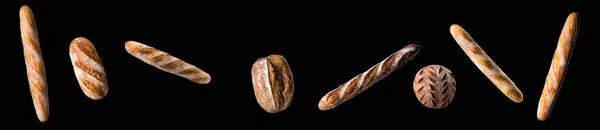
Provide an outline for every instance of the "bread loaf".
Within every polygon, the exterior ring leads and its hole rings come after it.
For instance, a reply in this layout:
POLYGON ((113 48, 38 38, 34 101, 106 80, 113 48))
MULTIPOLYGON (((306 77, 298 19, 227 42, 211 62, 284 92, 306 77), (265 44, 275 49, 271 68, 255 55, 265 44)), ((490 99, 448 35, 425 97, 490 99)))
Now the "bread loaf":
POLYGON ((572 12, 568 17, 564 25, 560 36, 559 41, 552 60, 550 69, 547 76, 540 100, 539 101, 537 113, 537 118, 541 121, 545 121, 549 116, 555 102, 561 86, 563 80, 565 76, 568 65, 576 40, 578 34, 579 24, 579 17, 577 12, 572 12))
POLYGON ((259 104, 263 109, 269 113, 275 113, 280 112, 286 109, 290 105, 294 92, 294 86, 292 73, 286 60, 283 56, 279 55, 271 55, 266 57, 260 58, 253 64, 251 73, 252 75, 252 81, 256 99, 259 104))
POLYGON ((347 101, 351 99, 355 96, 363 92, 369 88, 375 83, 384 78, 392 72, 399 68, 412 59, 417 55, 419 50, 419 46, 415 44, 409 44, 400 50, 392 54, 383 60, 366 71, 356 76, 349 81, 341 85, 333 90, 329 92, 320 100, 318 105, 319 109, 323 111, 332 109, 342 103, 347 101))
POLYGON ((76 77, 81 88, 84 94, 91 99, 98 100, 104 97, 108 92, 108 86, 107 79, 102 62, 94 46, 87 38, 81 37, 76 37, 71 43, 69 47, 69 53, 71 61, 76 77))
POLYGON ((180 76, 188 79, 199 84, 208 84, 211 79, 210 75, 204 71, 171 55, 167 53, 157 49, 135 41, 127 41, 125 44, 125 48, 128 53, 146 63, 166 72, 180 76))
POLYGON ((462 27, 456 24, 453 24, 450 29, 450 33, 456 41, 460 47, 467 55, 471 60, 488 79, 506 96, 514 102, 519 103, 523 100, 523 94, 512 81, 499 67, 485 52, 462 27))
POLYGON ((453 98, 456 91, 456 82, 452 73, 449 69, 443 66, 439 65, 430 65, 425 67, 418 71, 413 82, 413 89, 416 96, 421 103, 428 108, 437 109, 443 108, 450 104, 453 98))
POLYGON ((20 23, 21 37, 24 51, 24 55, 26 66, 28 82, 29 82, 30 90, 37 116, 40 122, 46 122, 49 117, 49 103, 47 85, 46 81, 45 68, 39 41, 38 36, 36 23, 31 9, 27 5, 23 5, 20 9, 19 15, 20 17, 20 23))

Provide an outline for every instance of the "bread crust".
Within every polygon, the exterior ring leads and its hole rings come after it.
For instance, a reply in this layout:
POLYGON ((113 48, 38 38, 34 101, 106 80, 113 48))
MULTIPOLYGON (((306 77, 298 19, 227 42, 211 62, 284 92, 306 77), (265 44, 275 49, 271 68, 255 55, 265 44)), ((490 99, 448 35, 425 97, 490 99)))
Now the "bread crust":
POLYGON ((199 68, 184 61, 167 53, 150 46, 134 41, 127 41, 125 44, 125 48, 128 53, 146 63, 166 72, 174 74, 200 84, 208 84, 211 80, 211 76, 207 73, 199 68))
POLYGON ((449 69, 443 66, 439 65, 430 65, 425 67, 424 67, 418 71, 413 82, 413 89, 416 96, 419 101, 425 106, 429 108, 436 109, 444 108, 450 104, 455 94, 456 90, 456 82, 452 73, 449 69))
POLYGON ((453 37, 456 41, 460 47, 467 55, 470 59, 485 76, 507 97, 514 102, 518 103, 522 102, 523 98, 523 94, 522 93, 515 84, 499 67, 472 38, 467 31, 457 24, 453 24, 450 28, 450 32, 453 37))
POLYGON ((30 92, 32 97, 35 110, 38 118, 40 122, 44 122, 48 121, 49 115, 49 103, 44 62, 42 55, 39 41, 38 36, 36 23, 31 9, 28 5, 23 5, 20 9, 19 13, 20 19, 20 24, 21 36, 24 52, 25 63, 26 63, 27 76, 30 88, 30 92))
POLYGON ((97 51, 95 47, 91 41, 84 37, 78 37, 71 41, 69 48, 69 54, 74 71, 75 75, 82 90, 85 95, 91 99, 96 100, 102 99, 108 92, 108 86, 107 77, 104 68, 103 64, 97 51))
POLYGON ((270 55, 266 57, 260 58, 253 64, 251 72, 252 76, 253 87, 256 99, 259 104, 263 109, 269 113, 277 113, 282 111, 288 108, 291 103, 293 97, 294 91, 294 86, 292 73, 290 68, 286 60, 283 56, 279 55, 270 55))
POLYGON ((553 107, 565 76, 569 61, 570 61, 576 39, 578 34, 579 26, 579 16, 577 12, 572 12, 567 18, 562 30, 551 64, 539 102, 538 106, 537 115, 538 120, 544 121, 548 118, 553 107))
POLYGON ((332 109, 341 104, 351 99, 355 96, 363 92, 369 88, 374 84, 405 64, 412 59, 418 54, 419 50, 419 46, 415 44, 409 44, 400 50, 392 54, 382 61, 372 67, 366 71, 356 76, 350 80, 331 91, 321 98, 319 102, 318 107, 320 110, 324 111, 332 109))

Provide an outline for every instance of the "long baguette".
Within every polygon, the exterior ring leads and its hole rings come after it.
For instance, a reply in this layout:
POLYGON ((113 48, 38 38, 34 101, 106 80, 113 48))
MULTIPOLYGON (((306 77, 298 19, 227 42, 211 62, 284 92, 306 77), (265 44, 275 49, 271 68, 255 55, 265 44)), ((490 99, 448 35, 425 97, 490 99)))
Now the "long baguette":
POLYGON ((108 92, 108 88, 107 77, 101 60, 94 46, 87 38, 81 37, 76 37, 71 43, 69 47, 69 53, 72 65, 74 69, 75 74, 79 84, 82 90, 86 96, 94 100, 98 100, 103 98, 108 92))
POLYGON ((538 120, 543 121, 547 119, 550 113, 558 94, 567 69, 568 65, 576 40, 578 34, 579 24, 579 17, 577 12, 572 12, 568 17, 564 25, 552 60, 550 69, 546 78, 545 84, 542 93, 538 106, 537 115, 538 120))
POLYGON ((40 122, 46 122, 49 117, 49 106, 48 93, 46 81, 45 68, 39 42, 36 23, 31 9, 28 5, 23 5, 20 9, 19 16, 20 14, 20 25, 22 42, 24 51, 24 55, 26 66, 28 82, 29 82, 30 90, 37 116, 40 122))
POLYGON ((356 76, 349 81, 341 85, 337 88, 329 92, 323 97, 321 99, 318 105, 319 109, 324 111, 329 110, 337 106, 342 103, 347 101, 351 99, 355 96, 363 92, 369 88, 375 83, 384 78, 392 72, 399 68, 412 59, 418 54, 419 50, 419 46, 415 44, 409 44, 400 50, 392 54, 382 61, 372 67, 366 71, 356 76))
POLYGON ((452 24, 450 30, 451 34, 458 44, 471 60, 490 81, 507 97, 514 102, 518 103, 522 102, 523 98, 523 94, 512 81, 499 67, 485 52, 462 27, 456 24, 452 24))
POLYGON ((188 79, 199 84, 206 84, 210 82, 211 78, 209 74, 204 71, 173 56, 167 53, 141 43, 134 41, 127 41, 125 44, 126 51, 133 56, 141 60, 146 63, 151 65, 159 69, 188 79))

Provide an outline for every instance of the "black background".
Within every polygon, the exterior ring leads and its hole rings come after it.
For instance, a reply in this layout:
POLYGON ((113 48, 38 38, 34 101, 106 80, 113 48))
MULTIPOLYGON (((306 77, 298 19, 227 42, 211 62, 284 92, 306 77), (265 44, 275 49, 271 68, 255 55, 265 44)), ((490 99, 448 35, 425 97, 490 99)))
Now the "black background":
POLYGON ((539 3, 512 3, 424 2, 420 3, 408 2, 313 2, 293 1, 281 2, 125 1, 20 1, 12 3, 8 15, 3 21, 7 21, 9 38, 3 40, 4 52, 9 54, 2 63, 10 68, 4 70, 5 84, 1 88, 3 109, 1 117, 7 124, 28 127, 92 127, 154 127, 158 126, 204 128, 210 127, 227 128, 241 126, 245 128, 263 127, 280 129, 295 127, 317 128, 330 127, 347 128, 360 127, 382 127, 403 128, 413 126, 428 128, 448 126, 459 128, 482 124, 489 127, 554 126, 573 126, 586 125, 587 118, 595 119, 595 96, 593 89, 597 88, 595 64, 599 22, 598 2, 581 3, 563 1, 539 3), (48 123, 40 123, 36 117, 28 87, 20 37, 18 14, 20 6, 26 4, 32 8, 38 27, 40 42, 46 67, 51 109, 48 123), (281 113, 267 114, 256 101, 252 87, 250 69, 255 60, 271 54, 281 54, 287 59, 294 75, 295 93, 290 107, 281 113), (537 105, 560 33, 566 19, 570 12, 579 12, 581 25, 571 62, 558 99, 549 120, 542 122, 536 119, 537 105), (351 100, 329 111, 319 111, 317 104, 322 96, 410 43, 420 44, 421 50, 415 59, 351 100), (110 90, 105 98, 95 101, 86 97, 78 85, 68 55, 68 46, 73 39, 80 36, 90 39, 98 50, 106 70, 110 90), (523 103, 514 103, 502 94, 476 67, 460 49, 449 32, 450 25, 455 23, 464 27, 486 52, 518 86, 524 94, 523 103), (419 69, 431 64, 440 64, 450 69, 456 75, 457 93, 450 105, 443 109, 428 109, 419 103, 412 90, 412 80, 419 69), (133 40, 158 48, 200 68, 212 75, 210 84, 201 85, 156 69, 129 55, 124 48, 124 42, 133 40))

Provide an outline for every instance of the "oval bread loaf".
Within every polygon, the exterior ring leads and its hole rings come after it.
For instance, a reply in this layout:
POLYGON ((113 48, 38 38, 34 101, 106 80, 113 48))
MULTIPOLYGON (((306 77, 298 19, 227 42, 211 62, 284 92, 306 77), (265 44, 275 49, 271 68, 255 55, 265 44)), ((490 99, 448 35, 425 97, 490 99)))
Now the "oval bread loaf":
POLYGON ((283 56, 279 55, 270 55, 270 56, 258 59, 253 65, 251 71, 252 77, 253 87, 257 101, 262 108, 269 113, 276 113, 285 110, 290 105, 294 92, 294 86, 292 73, 286 60, 283 56))
POLYGON ((93 44, 87 38, 83 37, 76 37, 71 43, 69 47, 69 53, 70 57, 76 77, 81 88, 84 94, 91 99, 96 100, 102 99, 108 92, 108 88, 107 77, 101 60, 93 44))

